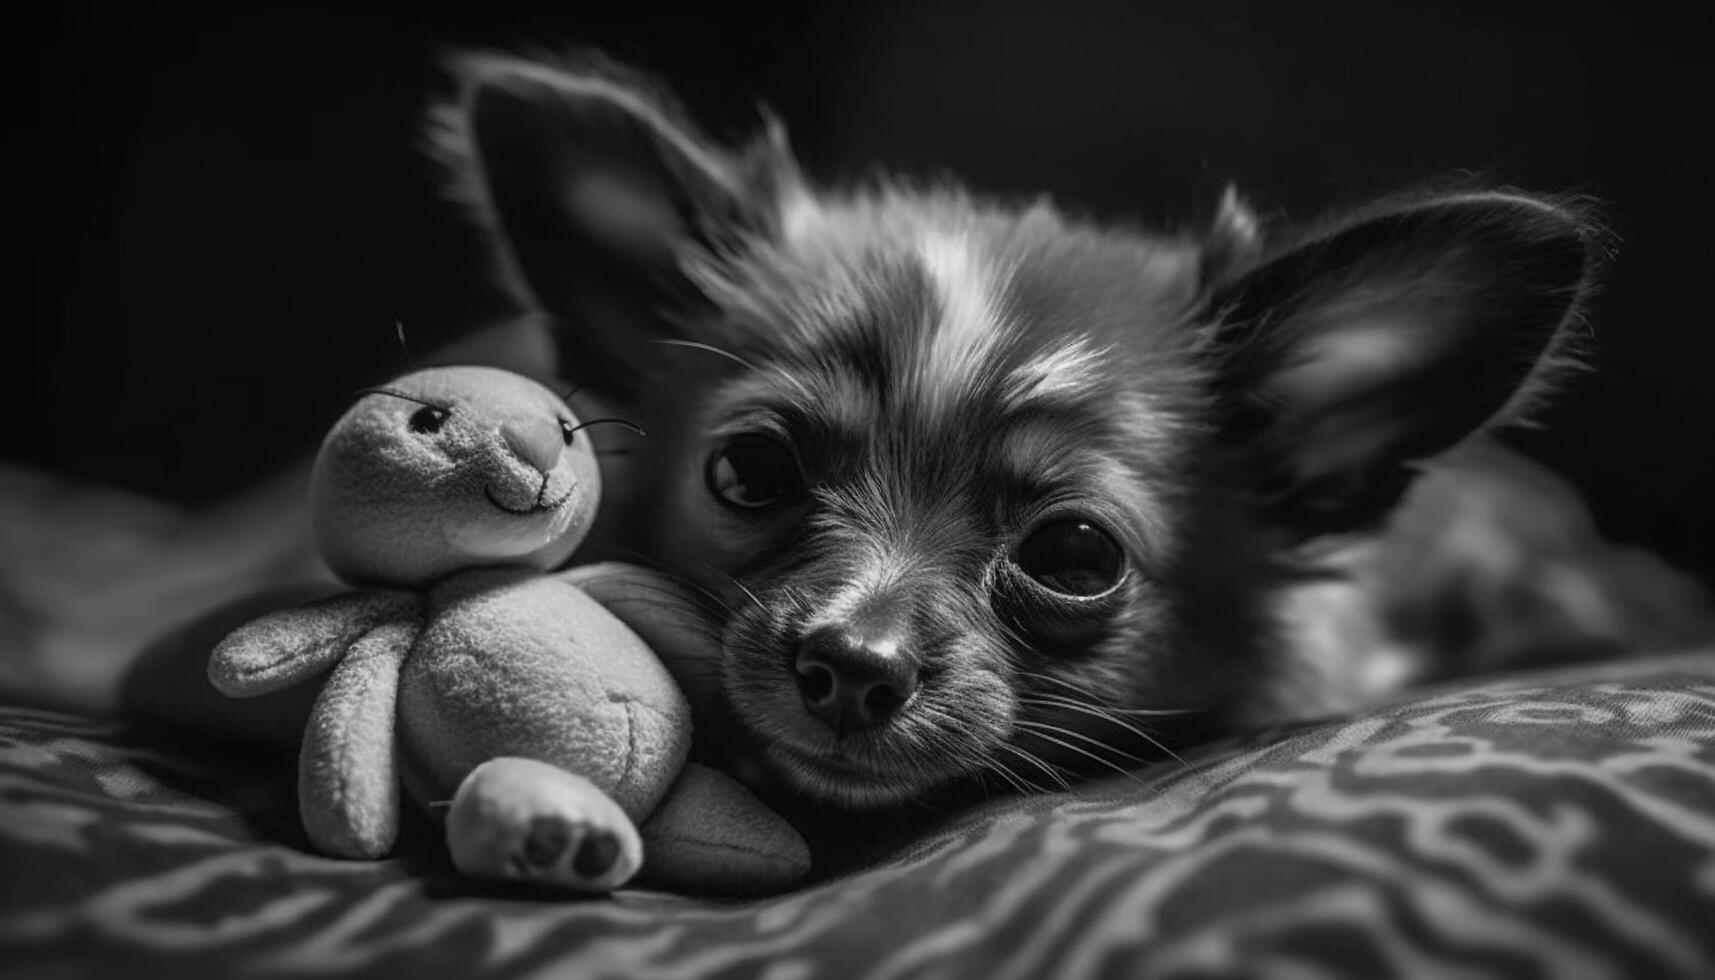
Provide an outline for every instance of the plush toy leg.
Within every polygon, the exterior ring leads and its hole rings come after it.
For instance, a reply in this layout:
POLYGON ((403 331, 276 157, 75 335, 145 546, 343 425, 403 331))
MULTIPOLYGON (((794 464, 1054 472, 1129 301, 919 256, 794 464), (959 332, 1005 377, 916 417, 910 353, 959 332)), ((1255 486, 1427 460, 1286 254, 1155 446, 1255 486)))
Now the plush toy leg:
POLYGON ((300 753, 299 799, 302 822, 313 843, 325 853, 348 858, 379 858, 391 850, 398 833, 400 791, 394 755, 396 695, 400 668, 417 632, 416 622, 383 624, 357 640, 333 670, 314 707, 300 753))
POLYGON ((643 882, 653 887, 702 894, 753 896, 780 893, 798 883, 811 869, 811 856, 806 842, 794 829, 735 780, 715 770, 690 763, 641 830, 650 858, 643 882))
POLYGON ((608 795, 585 779, 554 766, 528 759, 504 757, 487 761, 473 770, 459 787, 446 818, 447 843, 454 863, 462 872, 475 877, 547 884, 584 894, 605 894, 629 880, 642 864, 642 843, 632 822, 608 795))

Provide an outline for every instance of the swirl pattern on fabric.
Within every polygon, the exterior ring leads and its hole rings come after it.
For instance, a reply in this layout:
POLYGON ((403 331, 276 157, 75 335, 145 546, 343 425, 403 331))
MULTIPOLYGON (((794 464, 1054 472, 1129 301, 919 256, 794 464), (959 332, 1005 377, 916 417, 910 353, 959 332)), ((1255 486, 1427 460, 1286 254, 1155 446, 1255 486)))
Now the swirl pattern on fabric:
POLYGON ((1194 754, 1185 762, 1036 797, 1000 799, 931 820, 878 861, 774 899, 722 903, 632 889, 605 901, 552 901, 533 894, 482 892, 459 880, 423 840, 386 862, 349 862, 309 854, 296 823, 291 772, 236 754, 111 724, 16 708, 0 716, 0 960, 49 972, 88 967, 178 975, 343 975, 667 978, 752 977, 984 978, 1294 976, 1339 977, 1715 977, 1715 664, 1715 653, 1634 662, 1618 675, 1542 675, 1431 695, 1350 718, 1275 731, 1194 754))

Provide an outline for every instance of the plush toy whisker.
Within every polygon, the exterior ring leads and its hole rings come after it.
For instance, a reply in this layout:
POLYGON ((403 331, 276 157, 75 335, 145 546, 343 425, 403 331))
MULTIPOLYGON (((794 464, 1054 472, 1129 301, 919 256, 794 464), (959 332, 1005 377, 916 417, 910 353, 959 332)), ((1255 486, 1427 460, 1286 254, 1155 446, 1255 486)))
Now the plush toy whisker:
POLYGON ((402 320, 395 319, 394 323, 396 339, 401 352, 407 363, 417 367, 415 360, 412 356, 406 340, 406 332, 402 320))
POLYGON ((385 395, 416 403, 427 407, 444 411, 450 410, 446 405, 423 398, 404 393, 393 388, 382 386, 377 386, 358 389, 354 394, 354 400, 373 394, 385 395))

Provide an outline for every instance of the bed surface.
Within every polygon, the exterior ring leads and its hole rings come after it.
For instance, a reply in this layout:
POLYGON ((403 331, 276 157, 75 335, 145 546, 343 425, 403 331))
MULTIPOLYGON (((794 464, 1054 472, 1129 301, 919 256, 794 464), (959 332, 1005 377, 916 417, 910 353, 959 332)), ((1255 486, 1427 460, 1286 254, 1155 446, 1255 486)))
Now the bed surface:
POLYGON ((631 889, 609 900, 567 901, 475 889, 452 876, 431 847, 375 864, 310 855, 295 822, 292 773, 243 753, 111 723, 13 707, 0 712, 0 957, 9 975, 304 975, 640 977, 973 977, 1459 976, 1715 977, 1715 651, 1643 658, 1603 669, 1531 674, 1440 692, 1351 718, 1280 730, 1194 754, 1186 761, 1035 798, 996 799, 964 812, 924 816, 919 829, 877 861, 770 900, 717 902, 631 889))

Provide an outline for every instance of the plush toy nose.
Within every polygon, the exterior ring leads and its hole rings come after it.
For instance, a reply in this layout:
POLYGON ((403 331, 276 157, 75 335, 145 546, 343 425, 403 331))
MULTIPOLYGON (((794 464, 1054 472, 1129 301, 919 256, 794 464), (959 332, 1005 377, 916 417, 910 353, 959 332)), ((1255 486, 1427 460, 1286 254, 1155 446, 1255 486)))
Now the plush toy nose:
POLYGON ((549 473, 557 464, 564 446, 564 439, 558 425, 542 420, 532 420, 525 422, 509 422, 502 424, 500 431, 506 443, 514 454, 543 474, 549 473))
POLYGON ((881 726, 899 710, 917 689, 919 668, 916 659, 886 635, 871 635, 841 626, 823 626, 812 630, 802 638, 794 663, 798 686, 808 712, 839 734, 881 726))

